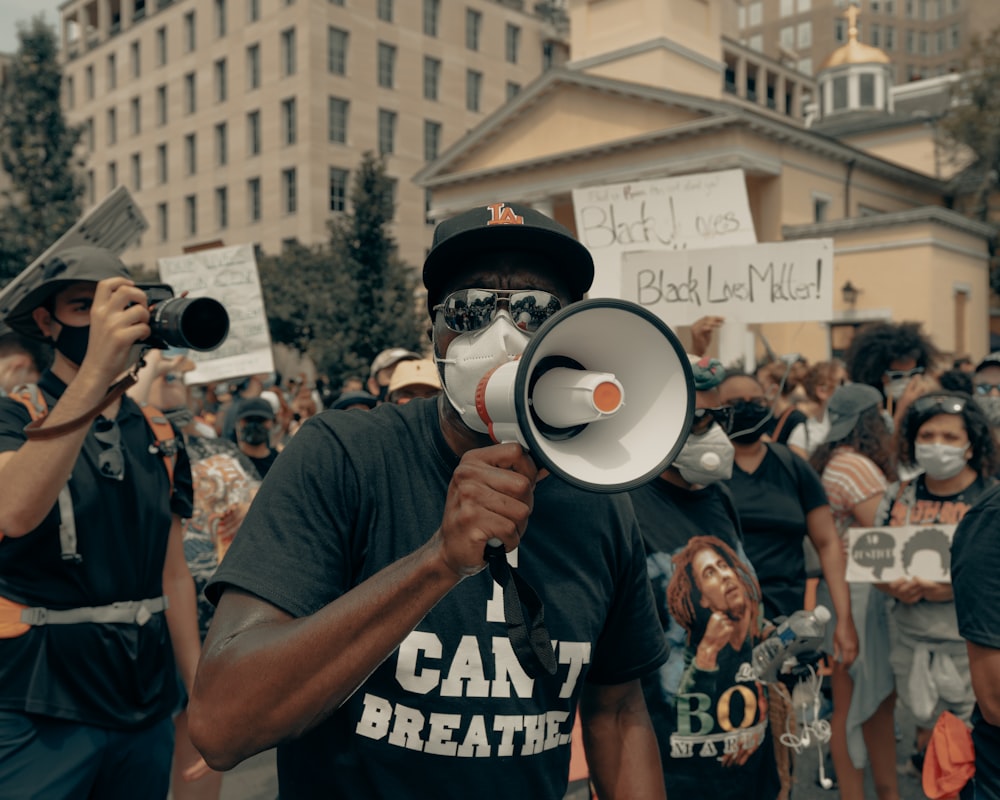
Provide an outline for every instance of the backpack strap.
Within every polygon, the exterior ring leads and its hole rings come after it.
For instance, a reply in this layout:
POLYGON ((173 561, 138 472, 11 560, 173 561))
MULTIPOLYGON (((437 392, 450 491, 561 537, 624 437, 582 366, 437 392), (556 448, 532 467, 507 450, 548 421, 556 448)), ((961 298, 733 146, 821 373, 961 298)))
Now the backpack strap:
MULTIPOLYGON (((60 490, 57 500, 60 515, 59 532, 61 557, 65 562, 80 563, 82 558, 77 551, 77 534, 71 494, 68 482, 60 490)), ((7 396, 25 406, 33 422, 43 419, 48 413, 48 406, 44 395, 36 384, 23 384, 14 388, 7 396)), ((4 536, 0 532, 0 540, 4 536)))
POLYGON ((794 406, 789 406, 780 416, 774 430, 771 435, 772 442, 778 442, 778 438, 793 410, 794 410, 794 406))
POLYGON ((154 444, 149 447, 150 453, 158 453, 163 460, 169 479, 171 492, 173 491, 174 481, 174 471, 178 455, 179 445, 176 434, 173 427, 161 410, 148 404, 144 404, 140 406, 148 425, 154 436, 154 444))

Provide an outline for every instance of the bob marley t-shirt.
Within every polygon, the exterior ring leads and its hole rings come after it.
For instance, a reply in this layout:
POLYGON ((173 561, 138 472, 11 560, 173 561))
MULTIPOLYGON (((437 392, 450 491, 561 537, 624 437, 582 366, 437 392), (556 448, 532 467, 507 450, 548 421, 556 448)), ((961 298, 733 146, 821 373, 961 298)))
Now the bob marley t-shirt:
POLYGON ((753 798, 772 800, 780 790, 768 713, 767 686, 756 680, 750 669, 752 646, 759 640, 762 623, 761 592, 753 570, 743 551, 738 519, 726 487, 716 484, 697 491, 687 491, 660 478, 630 492, 643 536, 654 599, 669 652, 666 664, 643 679, 644 692, 658 740, 668 796, 673 800, 688 798, 753 798), (747 751, 751 754, 743 765, 735 763, 747 751))

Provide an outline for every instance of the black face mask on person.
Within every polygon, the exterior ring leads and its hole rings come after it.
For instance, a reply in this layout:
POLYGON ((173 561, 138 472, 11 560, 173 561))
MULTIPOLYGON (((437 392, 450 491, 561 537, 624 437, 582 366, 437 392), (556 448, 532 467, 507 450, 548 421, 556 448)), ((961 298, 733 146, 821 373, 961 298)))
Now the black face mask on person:
POLYGON ((51 314, 52 319, 59 323, 61 328, 54 342, 55 349, 78 367, 82 364, 88 348, 90 329, 90 325, 77 327, 67 325, 51 314))
POLYGON ((729 436, 731 441, 742 444, 748 444, 758 441, 763 434, 766 422, 771 418, 773 413, 770 406, 740 399, 733 403, 733 414, 732 431, 729 436))
POLYGON ((266 426, 265 420, 249 418, 238 430, 238 434, 241 440, 249 445, 260 445, 268 442, 269 438, 269 430, 266 426))

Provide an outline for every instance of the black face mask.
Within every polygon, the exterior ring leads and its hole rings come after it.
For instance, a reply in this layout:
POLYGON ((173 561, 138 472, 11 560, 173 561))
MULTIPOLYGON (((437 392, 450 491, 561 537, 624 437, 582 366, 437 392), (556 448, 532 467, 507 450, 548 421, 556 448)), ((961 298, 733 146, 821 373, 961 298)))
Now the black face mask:
POLYGON ((733 420, 730 437, 731 441, 742 444, 748 444, 758 441, 764 433, 765 424, 772 415, 772 409, 768 406, 742 400, 737 400, 733 405, 733 420))
POLYGON ((264 421, 249 419, 239 430, 239 436, 241 440, 249 445, 260 445, 268 442, 269 438, 269 431, 264 421))
POLYGON ((87 351, 89 341, 90 325, 75 327, 64 324, 52 314, 52 318, 61 325, 60 331, 54 342, 54 348, 77 366, 81 366, 87 351))

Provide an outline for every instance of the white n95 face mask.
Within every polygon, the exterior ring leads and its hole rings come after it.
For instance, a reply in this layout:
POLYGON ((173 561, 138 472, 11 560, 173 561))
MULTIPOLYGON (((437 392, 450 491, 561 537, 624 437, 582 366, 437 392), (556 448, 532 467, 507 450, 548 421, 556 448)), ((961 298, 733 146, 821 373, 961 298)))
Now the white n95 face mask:
POLYGON ((530 337, 516 326, 506 309, 500 309, 490 324, 479 330, 460 334, 449 343, 446 357, 436 357, 435 361, 442 366, 442 385, 445 396, 469 428, 480 433, 488 433, 488 427, 476 411, 476 391, 482 379, 492 370, 519 357, 525 349, 530 337))
POLYGON ((724 430, 718 424, 714 424, 703 434, 689 436, 673 464, 678 470, 684 480, 691 484, 706 485, 720 481, 727 480, 731 477, 734 458, 734 447, 724 430))
POLYGON ((959 474, 967 464, 966 454, 970 446, 961 447, 935 443, 916 443, 915 448, 915 458, 918 464, 930 478, 937 480, 947 480, 959 474))

